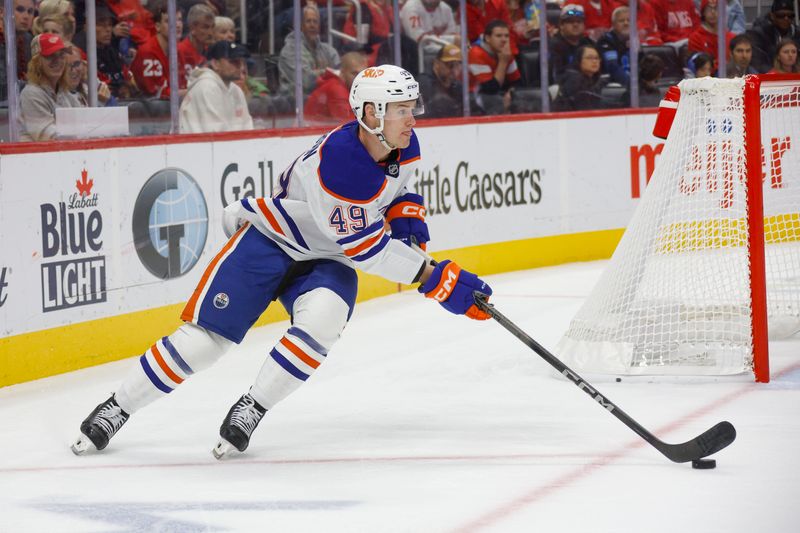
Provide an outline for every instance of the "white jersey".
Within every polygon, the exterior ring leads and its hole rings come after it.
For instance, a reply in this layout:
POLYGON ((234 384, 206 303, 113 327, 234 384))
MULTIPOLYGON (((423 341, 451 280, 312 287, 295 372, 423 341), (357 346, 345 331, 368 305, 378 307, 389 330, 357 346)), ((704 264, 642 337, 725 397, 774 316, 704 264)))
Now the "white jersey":
MULTIPOLYGON (((434 10, 429 11, 420 0, 408 0, 403 6, 400 12, 400 16, 404 33, 413 40, 417 42, 425 35, 434 35, 452 43, 458 31, 451 7, 442 0, 434 10)), ((442 44, 429 43, 425 46, 437 51, 442 44)))
POLYGON ((321 137, 309 151, 299 156, 280 176, 280 189, 270 198, 245 199, 226 207, 226 213, 247 220, 275 242, 294 260, 331 259, 396 282, 411 284, 421 271, 424 261, 419 254, 401 242, 390 238, 385 231, 384 214, 389 207, 403 202, 405 195, 410 194, 406 186, 420 157, 419 143, 413 132, 409 148, 395 151, 396 156, 386 162, 376 163, 358 138, 359 124, 354 120, 321 137))

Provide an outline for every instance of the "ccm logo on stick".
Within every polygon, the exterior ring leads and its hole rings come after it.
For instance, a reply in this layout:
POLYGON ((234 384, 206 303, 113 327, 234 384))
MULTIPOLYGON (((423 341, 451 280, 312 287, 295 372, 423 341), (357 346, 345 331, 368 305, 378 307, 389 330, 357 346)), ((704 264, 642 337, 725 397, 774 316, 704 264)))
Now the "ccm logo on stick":
POLYGON ((565 368, 562 373, 565 377, 576 384, 581 389, 594 398, 599 404, 610 412, 614 410, 616 406, 591 387, 578 376, 571 372, 569 369, 565 368))

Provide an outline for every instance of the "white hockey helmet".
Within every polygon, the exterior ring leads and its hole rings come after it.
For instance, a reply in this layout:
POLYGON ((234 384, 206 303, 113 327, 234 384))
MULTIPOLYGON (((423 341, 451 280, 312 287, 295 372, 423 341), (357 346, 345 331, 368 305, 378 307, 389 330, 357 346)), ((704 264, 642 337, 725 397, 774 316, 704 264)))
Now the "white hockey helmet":
POLYGON ((421 101, 418 83, 411 73, 398 66, 387 64, 364 69, 355 77, 350 91, 349 100, 350 105, 360 125, 369 132, 376 135, 382 144, 389 149, 394 149, 385 140, 382 133, 389 103, 398 102, 417 101, 413 111, 413 115, 420 115, 425 111, 421 101), (375 112, 380 124, 375 128, 370 128, 363 122, 364 108, 367 103, 372 103, 375 107, 375 112))

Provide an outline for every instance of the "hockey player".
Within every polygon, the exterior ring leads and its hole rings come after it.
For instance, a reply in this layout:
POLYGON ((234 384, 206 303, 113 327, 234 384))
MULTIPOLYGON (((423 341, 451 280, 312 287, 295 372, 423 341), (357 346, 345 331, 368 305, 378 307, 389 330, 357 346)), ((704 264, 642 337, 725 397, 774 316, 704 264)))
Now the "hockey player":
POLYGON ((484 321, 489 316, 475 305, 474 294, 492 295, 490 287, 475 275, 446 260, 432 266, 409 245, 415 240, 424 247, 429 238, 422 198, 405 188, 421 155, 414 130, 415 116, 422 112, 418 84, 410 73, 391 64, 361 70, 354 80, 349 99, 356 119, 321 137, 307 152, 301 154, 280 176, 280 189, 270 198, 244 199, 225 208, 225 226, 232 236, 210 263, 181 315, 185 323, 172 334, 154 342, 113 395, 95 408, 80 426, 81 435, 71 446, 76 455, 91 449, 102 450, 133 413, 175 389, 184 379, 216 362, 233 343, 238 343, 271 301, 279 299, 291 316, 291 326, 270 352, 248 392, 232 405, 220 428, 220 439, 212 451, 219 460, 233 449, 244 451, 256 426, 267 411, 299 387, 323 361, 348 322, 355 303, 357 284, 355 268, 406 284, 421 282, 420 291, 453 313, 484 321), (391 229, 391 237, 383 230, 386 221, 391 229))

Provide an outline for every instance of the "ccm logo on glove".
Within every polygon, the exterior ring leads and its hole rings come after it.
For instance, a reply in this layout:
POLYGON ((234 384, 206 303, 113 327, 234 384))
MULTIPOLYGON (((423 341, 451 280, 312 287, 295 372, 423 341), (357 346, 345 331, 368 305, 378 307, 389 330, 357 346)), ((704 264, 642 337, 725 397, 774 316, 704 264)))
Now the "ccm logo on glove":
POLYGON ((437 264, 427 281, 419 289, 425 296, 438 302, 447 310, 454 314, 463 315, 476 320, 486 320, 491 316, 475 304, 475 292, 489 297, 492 293, 492 289, 484 282, 474 274, 462 269, 456 264, 448 260, 437 264))

